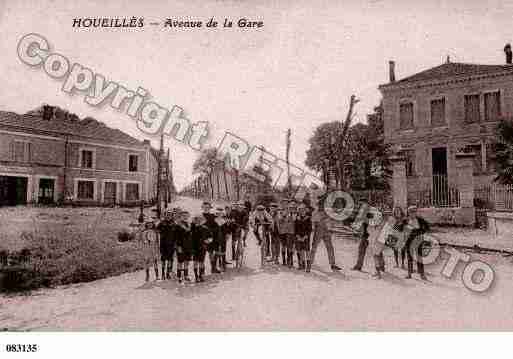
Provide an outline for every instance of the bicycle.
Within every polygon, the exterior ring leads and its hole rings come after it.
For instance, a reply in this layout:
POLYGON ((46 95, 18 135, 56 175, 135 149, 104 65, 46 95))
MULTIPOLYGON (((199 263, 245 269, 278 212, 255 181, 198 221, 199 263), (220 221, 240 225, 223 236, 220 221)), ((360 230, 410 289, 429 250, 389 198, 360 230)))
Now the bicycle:
POLYGON ((261 259, 261 263, 262 267, 264 265, 266 260, 267 260, 267 248, 269 244, 270 246, 270 239, 271 235, 270 231, 270 227, 272 224, 272 222, 261 222, 257 224, 256 225, 257 229, 257 233, 259 234, 261 240, 260 241, 259 246, 260 244, 261 259))
POLYGON ((235 258, 235 268, 239 269, 243 266, 245 257, 245 238, 247 234, 247 230, 242 226, 237 224, 235 224, 237 228, 236 230, 237 236, 236 234, 237 245, 236 243, 235 258), (244 231, 244 235, 242 235, 242 231, 244 231))

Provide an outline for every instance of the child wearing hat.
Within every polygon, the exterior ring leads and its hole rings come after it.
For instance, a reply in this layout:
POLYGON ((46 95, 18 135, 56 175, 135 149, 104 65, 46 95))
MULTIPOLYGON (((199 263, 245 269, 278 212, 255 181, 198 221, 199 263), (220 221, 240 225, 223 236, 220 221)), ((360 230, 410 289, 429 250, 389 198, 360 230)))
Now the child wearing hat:
POLYGON ((203 218, 200 216, 194 216, 192 220, 191 228, 190 235, 191 233, 192 249, 192 255, 194 263, 195 282, 204 282, 203 276, 205 272, 205 260, 210 233, 207 227, 202 224, 203 218))
POLYGON ((189 220, 190 214, 186 211, 181 212, 175 228, 176 246, 178 264, 177 267, 177 274, 179 283, 183 283, 183 280, 189 282, 190 280, 188 273, 189 261, 191 260, 192 250, 192 243, 190 235, 190 229, 189 220))
POLYGON ((153 222, 146 222, 142 231, 138 233, 138 238, 142 246, 145 264, 146 282, 150 281, 150 268, 153 263, 155 274, 156 280, 160 279, 159 278, 158 263, 159 258, 160 250, 159 238, 153 222))

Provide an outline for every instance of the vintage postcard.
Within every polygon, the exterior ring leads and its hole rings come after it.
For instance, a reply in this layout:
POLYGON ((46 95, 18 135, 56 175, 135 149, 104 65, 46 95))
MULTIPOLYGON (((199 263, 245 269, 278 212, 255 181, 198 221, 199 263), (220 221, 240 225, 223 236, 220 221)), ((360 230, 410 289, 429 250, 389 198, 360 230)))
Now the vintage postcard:
MULTIPOLYGON (((12 332, 322 332, 513 331, 513 165, 513 61, 511 24, 513 4, 506 1, 390 1, 378 0, 132 1, 0 0, 0 72, 3 80, 0 95, 0 328, 7 336, 12 332)), ((38 352, 38 342, 11 341, 0 348, 4 352, 38 352)))

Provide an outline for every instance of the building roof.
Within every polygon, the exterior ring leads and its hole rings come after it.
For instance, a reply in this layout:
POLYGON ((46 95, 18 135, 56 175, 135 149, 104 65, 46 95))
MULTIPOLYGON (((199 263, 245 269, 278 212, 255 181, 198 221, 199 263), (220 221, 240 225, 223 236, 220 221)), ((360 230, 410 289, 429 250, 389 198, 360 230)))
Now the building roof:
POLYGON ((68 135, 122 145, 131 146, 142 146, 143 142, 117 129, 111 128, 107 126, 103 123, 89 117, 81 120, 76 117, 66 116, 60 118, 53 116, 51 120, 44 120, 41 115, 35 112, 21 115, 13 112, 0 111, 0 125, 7 126, 21 130, 38 131, 51 134, 60 135, 68 135))
POLYGON ((422 81, 436 81, 459 77, 464 77, 486 75, 509 72, 513 73, 513 65, 510 64, 506 65, 492 65, 474 64, 464 63, 448 62, 443 64, 420 72, 392 83, 390 82, 384 86, 389 86, 407 84, 422 81))

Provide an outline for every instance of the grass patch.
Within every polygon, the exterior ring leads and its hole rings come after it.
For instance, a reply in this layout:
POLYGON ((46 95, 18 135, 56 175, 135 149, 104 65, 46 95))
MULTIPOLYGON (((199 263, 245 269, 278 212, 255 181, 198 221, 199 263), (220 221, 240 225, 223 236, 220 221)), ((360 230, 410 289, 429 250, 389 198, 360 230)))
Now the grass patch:
MULTIPOLYGON (((128 225, 135 221, 137 212, 124 209, 78 209, 46 208, 42 210, 26 209, 30 215, 23 217, 20 211, 11 213, 18 221, 16 232, 15 228, 0 238, 0 254, 9 253, 9 265, 0 263, 0 290, 12 292, 83 282, 88 282, 144 268, 140 245, 132 240, 122 242, 118 241, 118 233, 124 233, 125 239, 132 239, 128 225), (18 220, 26 217, 26 222, 18 220)), ((9 218, 3 213, 5 219, 9 218)))

